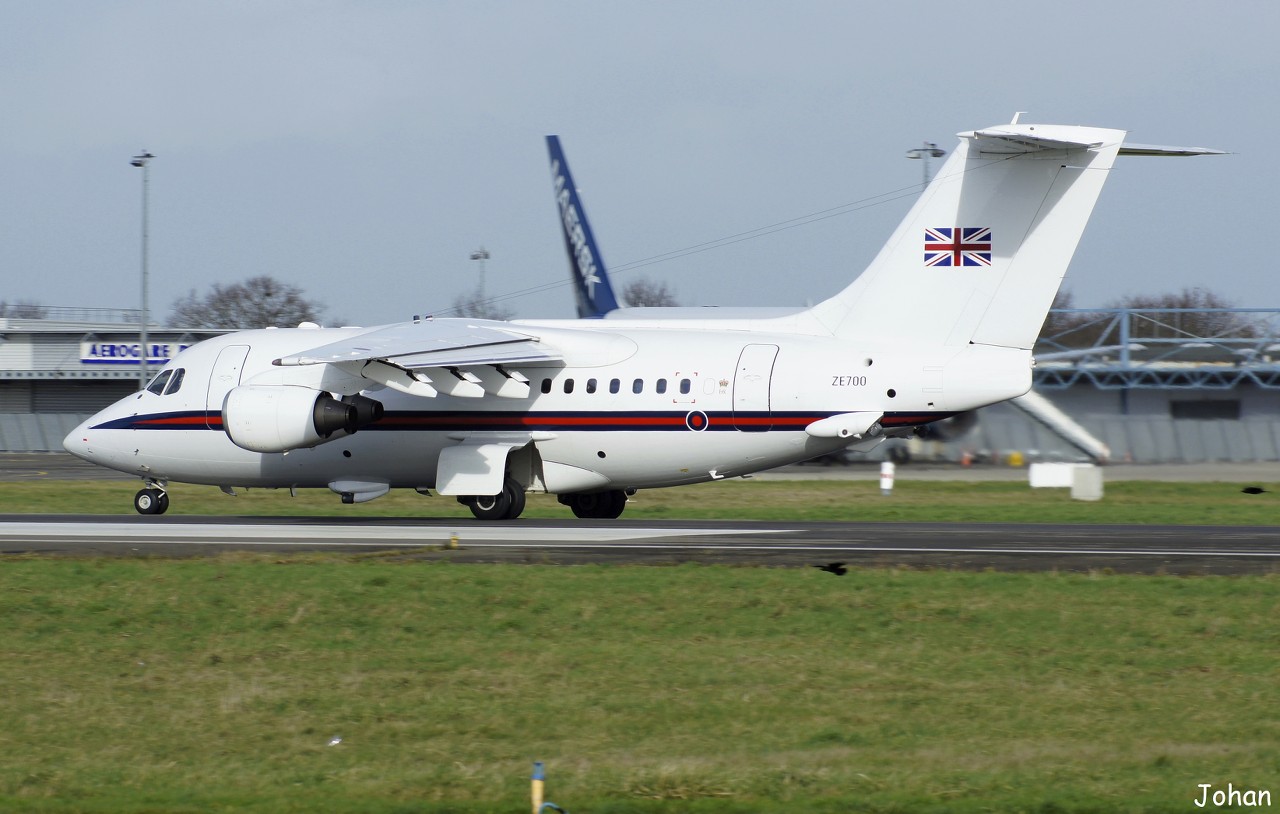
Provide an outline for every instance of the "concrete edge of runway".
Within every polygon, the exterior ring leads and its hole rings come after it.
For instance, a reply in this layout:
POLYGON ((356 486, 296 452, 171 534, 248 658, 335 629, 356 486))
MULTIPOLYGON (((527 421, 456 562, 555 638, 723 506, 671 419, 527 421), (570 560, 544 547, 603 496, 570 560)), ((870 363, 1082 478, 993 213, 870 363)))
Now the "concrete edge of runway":
POLYGON ((1280 572, 1280 527, 1092 526, 1014 524, 888 523, 764 523, 692 521, 586 523, 570 521, 520 521, 502 524, 399 518, 157 518, 0 515, 0 555, 167 557, 211 556, 234 551, 285 553, 328 552, 475 563, 576 565, 585 563, 665 565, 691 563, 776 567, 795 567, 839 561, 858 566, 969 570, 1040 571, 1101 571, 1185 574, 1272 574, 1280 572))

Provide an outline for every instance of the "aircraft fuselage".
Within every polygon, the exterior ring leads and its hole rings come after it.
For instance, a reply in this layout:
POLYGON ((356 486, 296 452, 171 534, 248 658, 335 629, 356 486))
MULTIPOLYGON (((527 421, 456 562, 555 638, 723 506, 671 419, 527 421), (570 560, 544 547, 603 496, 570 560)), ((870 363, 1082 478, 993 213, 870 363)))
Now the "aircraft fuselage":
MULTIPOLYGON (((185 370, 182 387, 165 395, 144 391, 121 400, 87 421, 67 437, 70 451, 98 464, 151 479, 242 487, 323 487, 339 481, 384 483, 391 487, 434 488, 440 451, 464 441, 491 438, 527 448, 525 458, 513 457, 517 477, 532 491, 562 491, 673 486, 741 475, 804 460, 849 446, 849 438, 818 438, 807 433, 805 427, 830 416, 854 412, 879 412, 883 430, 914 426, 1018 394, 1030 384, 1029 359, 1015 360, 1024 375, 1011 375, 999 393, 979 392, 961 378, 946 389, 947 369, 956 370, 965 347, 926 356, 872 345, 853 347, 829 337, 723 330, 678 330, 666 325, 617 327, 604 321, 565 351, 565 361, 508 365, 530 381, 527 398, 419 397, 384 388, 362 391, 383 404, 384 416, 353 434, 336 436, 315 446, 276 453, 254 452, 237 446, 223 429, 223 399, 234 386, 255 383, 307 386, 310 369, 273 366, 271 361, 357 329, 293 329, 241 332, 205 341, 181 353, 167 367, 185 370)), ((521 326, 553 329, 566 323, 543 321, 521 326)), ((990 391, 989 375, 978 380, 990 391)))

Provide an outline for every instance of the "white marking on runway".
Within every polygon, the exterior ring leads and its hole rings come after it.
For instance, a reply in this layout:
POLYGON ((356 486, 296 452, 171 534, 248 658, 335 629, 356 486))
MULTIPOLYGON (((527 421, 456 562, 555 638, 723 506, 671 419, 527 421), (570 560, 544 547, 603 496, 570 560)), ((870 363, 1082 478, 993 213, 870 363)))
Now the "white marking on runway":
POLYGON ((139 523, 102 524, 74 523, 10 523, 0 525, 0 540, 51 540, 67 538, 113 541, 127 540, 142 543, 332 546, 435 545, 456 537, 460 543, 506 543, 514 547, 527 543, 574 544, 607 543, 650 538, 731 534, 770 534, 797 533, 793 530, 689 528, 606 528, 584 527, 560 528, 460 525, 455 530, 444 526, 341 526, 310 524, 161 524, 139 523))

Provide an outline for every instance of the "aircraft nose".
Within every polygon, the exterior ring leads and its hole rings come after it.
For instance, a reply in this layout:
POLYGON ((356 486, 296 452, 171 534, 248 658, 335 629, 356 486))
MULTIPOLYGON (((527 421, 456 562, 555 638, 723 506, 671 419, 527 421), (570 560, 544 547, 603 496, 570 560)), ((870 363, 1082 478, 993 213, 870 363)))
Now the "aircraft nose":
POLYGON ((64 449, 71 454, 83 459, 92 461, 94 455, 90 440, 91 432, 89 428, 91 422, 86 420, 66 435, 62 442, 64 449))

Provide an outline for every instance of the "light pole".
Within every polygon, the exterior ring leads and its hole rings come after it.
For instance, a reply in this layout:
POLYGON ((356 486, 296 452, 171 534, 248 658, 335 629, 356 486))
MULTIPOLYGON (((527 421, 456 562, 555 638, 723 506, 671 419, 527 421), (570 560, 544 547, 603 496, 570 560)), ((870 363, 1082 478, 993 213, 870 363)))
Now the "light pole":
POLYGON ((479 249, 471 253, 470 259, 479 262, 479 276, 478 297, 479 303, 482 308, 486 298, 485 283, 485 261, 490 258, 490 254, 482 245, 479 249))
POLYGON ((911 149, 906 152, 906 157, 910 159, 919 159, 923 160, 923 186, 927 187, 931 179, 930 166, 930 158, 939 158, 945 155, 946 151, 938 147, 936 143, 928 142, 924 142, 923 147, 911 149))
POLYGON ((149 349, 148 324, 149 316, 148 307, 149 197, 149 161, 155 156, 145 149, 141 154, 134 156, 131 161, 131 165, 142 169, 141 272, 140 359, 140 376, 141 388, 145 388, 149 379, 149 349))

